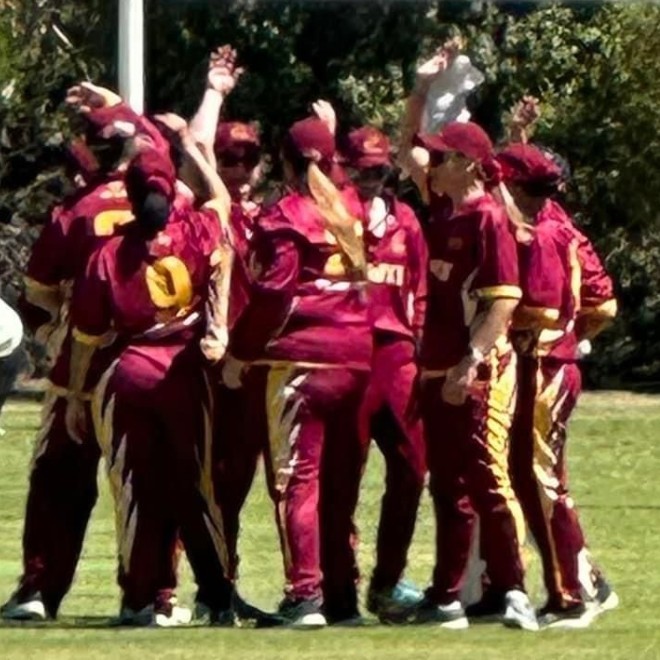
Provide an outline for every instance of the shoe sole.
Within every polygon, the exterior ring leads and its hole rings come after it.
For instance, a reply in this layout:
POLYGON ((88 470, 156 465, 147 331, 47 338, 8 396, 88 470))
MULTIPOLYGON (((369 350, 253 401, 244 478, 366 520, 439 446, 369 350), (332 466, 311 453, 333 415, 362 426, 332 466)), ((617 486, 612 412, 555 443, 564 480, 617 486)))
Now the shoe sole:
POLYGON ((314 613, 305 615, 290 624, 290 628, 298 630, 311 630, 323 628, 327 626, 327 621, 324 615, 319 613, 314 613))
POLYGON ((449 630, 467 630, 470 626, 467 617, 462 617, 454 620, 442 621, 432 619, 417 621, 410 622, 417 625, 434 626, 449 630))
POLYGON ((541 628, 546 629, 573 630, 585 629, 589 627, 595 618, 595 614, 583 615, 577 618, 572 618, 560 619, 551 623, 544 625, 541 622, 541 628))
POLYGON ((538 622, 534 621, 524 621, 519 618, 510 616, 504 615, 502 622, 505 627, 512 629, 518 629, 530 632, 535 632, 539 631, 539 626, 538 622))
POLYGON ((10 621, 44 621, 47 619, 44 604, 36 601, 29 603, 24 603, 8 611, 1 613, 0 618, 10 621))
POLYGON ((598 603, 598 608, 601 613, 604 612, 613 610, 617 608, 620 604, 620 600, 616 592, 612 591, 606 600, 601 603, 598 603))

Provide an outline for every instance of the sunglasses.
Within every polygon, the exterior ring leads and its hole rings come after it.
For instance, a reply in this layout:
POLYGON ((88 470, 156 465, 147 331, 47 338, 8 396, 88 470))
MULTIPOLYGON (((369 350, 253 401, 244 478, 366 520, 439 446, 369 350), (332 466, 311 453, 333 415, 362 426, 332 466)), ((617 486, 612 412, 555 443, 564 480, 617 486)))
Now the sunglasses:
POLYGON ((462 157, 462 154, 452 151, 436 152, 431 152, 429 160, 429 167, 438 167, 444 163, 448 163, 453 162, 457 160, 462 157))

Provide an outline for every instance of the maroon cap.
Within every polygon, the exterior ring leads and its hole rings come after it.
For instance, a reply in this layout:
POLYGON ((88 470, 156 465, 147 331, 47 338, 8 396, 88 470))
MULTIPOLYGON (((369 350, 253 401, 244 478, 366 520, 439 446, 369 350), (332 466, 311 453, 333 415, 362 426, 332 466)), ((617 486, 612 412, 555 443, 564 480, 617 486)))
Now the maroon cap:
POLYGON ((219 122, 217 127, 214 145, 214 150, 217 158, 230 157, 237 160, 252 160, 259 157, 260 149, 260 139, 257 129, 251 124, 239 122, 219 122))
POLYGON ((504 181, 524 185, 553 187, 560 183, 562 176, 560 168, 537 148, 528 144, 511 144, 498 154, 496 158, 501 168, 504 181))
POLYGON ((450 122, 444 126, 438 134, 423 134, 419 133, 415 136, 414 143, 425 148, 432 153, 457 152, 478 163, 487 163, 493 159, 493 144, 486 132, 474 122, 450 122))
POLYGON ((146 149, 135 156, 131 161, 128 167, 125 178, 128 197, 132 203, 139 202, 145 198, 148 193, 153 192, 162 194, 170 201, 174 200, 176 176, 176 172, 169 155, 158 149, 146 149))
POLYGON ((390 153, 391 149, 389 139, 381 132, 378 129, 368 126, 353 130, 348 134, 344 151, 345 162, 348 166, 360 169, 383 165, 390 164, 390 153))
POLYGON ((336 145, 334 136, 323 121, 317 118, 307 118, 293 124, 285 137, 284 143, 294 154, 317 163, 330 163, 335 153, 336 145))

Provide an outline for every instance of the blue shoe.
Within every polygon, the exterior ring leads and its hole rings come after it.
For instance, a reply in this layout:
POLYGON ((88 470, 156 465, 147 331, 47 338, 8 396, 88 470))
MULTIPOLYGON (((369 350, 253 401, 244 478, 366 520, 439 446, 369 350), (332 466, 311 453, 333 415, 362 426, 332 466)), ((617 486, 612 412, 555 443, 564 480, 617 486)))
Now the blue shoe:
POLYGON ((377 590, 370 586, 367 598, 367 610, 376 615, 382 623, 388 623, 397 624, 406 623, 424 598, 424 593, 408 580, 400 580, 392 589, 377 590))

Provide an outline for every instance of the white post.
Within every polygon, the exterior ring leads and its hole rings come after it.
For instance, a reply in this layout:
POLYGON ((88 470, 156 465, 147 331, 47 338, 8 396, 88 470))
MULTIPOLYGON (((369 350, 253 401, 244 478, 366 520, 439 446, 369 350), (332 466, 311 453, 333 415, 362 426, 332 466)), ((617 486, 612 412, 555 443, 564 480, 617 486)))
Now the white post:
POLYGON ((118 21, 119 35, 119 59, 118 66, 119 92, 122 97, 134 111, 141 114, 144 108, 144 5, 143 0, 119 0, 119 17, 118 21))

